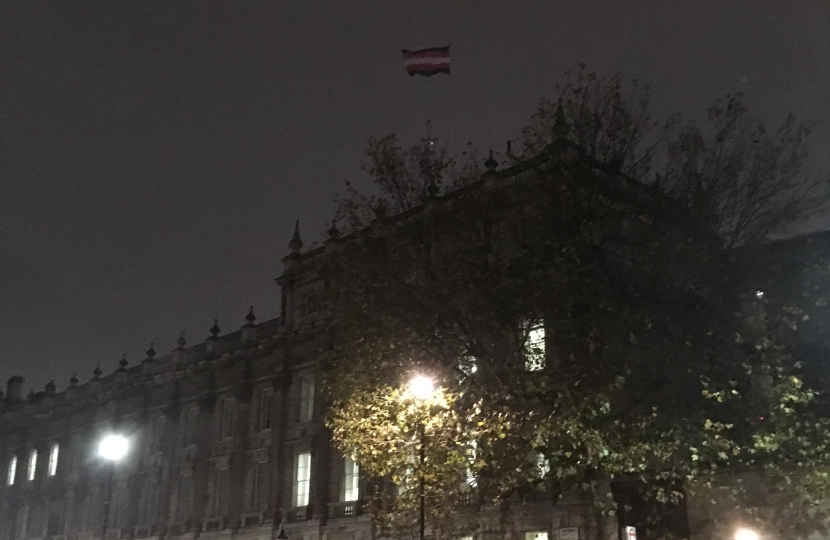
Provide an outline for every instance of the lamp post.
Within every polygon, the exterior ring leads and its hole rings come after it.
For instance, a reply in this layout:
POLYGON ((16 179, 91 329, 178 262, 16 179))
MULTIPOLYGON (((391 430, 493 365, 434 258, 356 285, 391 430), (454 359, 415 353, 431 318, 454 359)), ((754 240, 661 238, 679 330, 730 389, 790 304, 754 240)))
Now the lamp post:
POLYGON ((106 490, 105 497, 101 539, 105 540, 109 516, 112 483, 114 474, 115 465, 125 457, 129 449, 129 442, 125 436, 118 434, 109 434, 102 438, 98 447, 98 456, 109 464, 109 469, 106 484, 106 490))
MULTIPOLYGON (((425 478, 423 469, 425 460, 425 426, 422 419, 419 426, 420 446, 419 457, 420 467, 419 490, 419 540, 424 540, 425 536, 425 478)), ((417 375, 411 378, 408 385, 409 393, 417 400, 424 403, 431 399, 436 390, 433 380, 429 377, 422 375, 417 375)))

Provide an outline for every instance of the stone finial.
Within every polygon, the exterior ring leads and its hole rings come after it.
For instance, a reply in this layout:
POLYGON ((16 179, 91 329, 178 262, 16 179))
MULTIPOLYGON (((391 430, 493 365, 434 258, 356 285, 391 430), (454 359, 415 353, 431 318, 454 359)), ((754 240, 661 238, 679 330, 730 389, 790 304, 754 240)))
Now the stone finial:
POLYGON ((154 343, 150 342, 150 347, 146 352, 146 357, 144 361, 148 363, 153 361, 156 352, 154 348, 154 343))
POLYGON ((183 331, 182 331, 177 341, 178 349, 184 349, 186 344, 186 341, 184 336, 185 332, 183 331))
POLYGON ((295 227, 294 232, 292 238, 289 243, 289 247, 293 253, 299 253, 303 247, 303 243, 300 237, 299 224, 299 218, 295 223, 295 227))
POLYGON ((492 149, 489 152, 489 158, 485 161, 484 165, 488 171, 495 171, 498 166, 498 162, 494 158, 494 153, 492 149))
POLYGON ((54 394, 56 391, 56 385, 53 379, 45 385, 45 390, 47 394, 54 394))
POLYGON ((217 339, 221 331, 220 327, 218 325, 218 319, 214 319, 214 323, 210 330, 211 335, 212 339, 217 339))
POLYGON ((77 371, 73 372, 72 376, 69 381, 70 386, 73 387, 77 385, 79 381, 78 380, 77 375, 77 371))
POLYGON ((126 366, 127 368, 128 362, 126 356, 127 356, 126 351, 119 362, 119 366, 118 371, 122 372, 126 371, 126 366))
POLYGON ((428 196, 434 198, 438 196, 439 188, 435 180, 434 176, 431 176, 428 184, 426 189, 428 196))
POLYGON ((100 367, 100 363, 98 363, 93 371, 94 379, 96 380, 101 378, 102 373, 103 373, 100 367))
POLYGON ((336 219, 333 219, 332 222, 331 226, 328 230, 328 234, 330 238, 335 239, 339 237, 340 236, 340 232, 338 228, 337 229, 337 224, 336 219))
POLYGON ((560 98, 557 105, 555 122, 553 128, 553 134, 556 140, 564 140, 568 138, 569 128, 565 114, 562 99, 560 98))
POLYGON ((256 317, 253 310, 253 306, 250 306, 248 314, 245 316, 246 324, 245 326, 250 326, 254 325, 254 321, 256 320, 256 317))

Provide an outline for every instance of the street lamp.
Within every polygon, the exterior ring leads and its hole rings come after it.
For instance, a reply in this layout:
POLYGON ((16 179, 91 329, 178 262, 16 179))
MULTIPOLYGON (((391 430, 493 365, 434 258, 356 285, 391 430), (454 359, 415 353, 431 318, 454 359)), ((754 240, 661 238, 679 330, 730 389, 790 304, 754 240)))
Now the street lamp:
POLYGON ((109 463, 109 472, 106 487, 106 494, 104 504, 104 513, 102 527, 102 540, 105 540, 109 515, 110 503, 112 483, 114 474, 115 464, 123 459, 129 451, 129 442, 127 438, 120 434, 108 434, 101 439, 98 448, 98 456, 109 463))
POLYGON ((759 540, 759 536, 757 532, 747 528, 739 528, 736 532, 734 538, 736 540, 759 540))
MULTIPOLYGON (((423 469, 425 460, 425 426, 422 420, 419 425, 420 445, 420 463, 419 494, 420 511, 419 516, 419 540, 424 540, 425 534, 425 478, 423 469)), ((424 375, 415 375, 410 380, 408 384, 409 393, 416 399, 422 402, 426 402, 432 398, 436 391, 435 384, 432 378, 424 375)))

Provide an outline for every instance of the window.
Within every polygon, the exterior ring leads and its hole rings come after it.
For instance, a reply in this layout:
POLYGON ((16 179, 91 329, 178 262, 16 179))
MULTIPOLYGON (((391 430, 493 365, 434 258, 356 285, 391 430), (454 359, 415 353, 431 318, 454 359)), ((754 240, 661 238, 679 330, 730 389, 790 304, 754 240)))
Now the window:
POLYGON ((545 329, 543 323, 539 322, 529 328, 525 345, 525 367, 527 371, 539 371, 545 368, 545 329))
POLYGON ((48 467, 48 476, 55 476, 57 472, 58 461, 59 457, 59 443, 54 443, 51 447, 49 456, 48 467))
POLYGON ((38 452, 36 449, 33 449, 30 454, 29 459, 27 473, 27 480, 32 482, 35 478, 37 462, 38 452))
POLYGON ((16 475, 17 467, 17 463, 18 459, 16 455, 14 455, 9 462, 7 476, 7 485, 11 486, 14 484, 16 475))
POLYGON ((139 507, 138 523, 141 525, 151 525, 155 523, 157 514, 158 498, 158 484, 156 480, 151 480, 146 483, 139 507))
POLYGON ((294 507, 300 507, 307 506, 309 501, 310 482, 311 470, 311 454, 306 452, 296 455, 295 474, 294 497, 294 507))
POLYGON ((314 408, 314 380, 313 376, 309 375, 301 378, 300 385, 300 405, 299 422, 307 422, 313 420, 314 408))
POLYGON ((273 388, 266 388, 261 391, 260 395, 259 418, 258 430, 261 431, 271 428, 272 414, 273 392, 273 388))
POLYGON ((251 503, 251 511, 256 512, 267 510, 268 469, 268 465, 267 461, 260 461, 255 463, 254 471, 253 488, 251 503))
POLYGON ((213 508, 214 516, 223 516, 227 514, 229 507, 230 485, 230 476, 228 468, 220 468, 215 471, 214 482, 214 487, 213 508))
POLYGON ((346 502, 359 500, 359 465, 349 458, 345 458, 344 463, 344 494, 343 501, 346 502))
POLYGON ((222 404, 220 431, 220 439, 224 439, 232 437, 234 432, 236 408, 236 399, 231 397, 225 399, 222 404))
POLYGON ((533 451, 534 459, 534 463, 535 467, 534 472, 534 476, 539 479, 543 479, 547 474, 550 470, 550 463, 548 458, 543 454, 539 452, 533 451))
POLYGON ((548 531, 529 531, 525 533, 525 540, 548 540, 548 531))
MULTIPOLYGON (((467 486, 474 488, 477 486, 477 478, 474 466, 468 466, 465 472, 465 482, 467 486)), ((468 443, 468 449, 467 456, 468 462, 472 465, 475 463, 478 454, 477 449, 477 441, 473 440, 468 443)))
POLYGON ((152 441, 152 445, 151 447, 153 452, 161 452, 163 448, 163 444, 165 429, 166 417, 162 415, 156 418, 153 428, 152 441))
POLYGON ((181 521, 185 520, 190 514, 193 502, 193 478, 191 474, 182 474, 179 481, 177 515, 177 519, 181 521))
POLYGON ((182 422, 183 423, 181 431, 182 436, 181 441, 182 447, 186 448, 196 443, 196 431, 199 411, 198 407, 193 407, 183 413, 182 422))

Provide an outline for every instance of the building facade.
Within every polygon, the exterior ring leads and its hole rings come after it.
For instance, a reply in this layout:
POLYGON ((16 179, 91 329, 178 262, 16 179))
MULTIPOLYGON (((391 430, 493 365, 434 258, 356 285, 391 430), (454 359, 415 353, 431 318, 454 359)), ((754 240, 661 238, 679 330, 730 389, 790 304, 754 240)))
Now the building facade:
MULTIPOLYGON (((292 539, 360 540, 373 536, 370 521, 360 510, 367 488, 357 465, 335 452, 323 422, 324 402, 318 387, 318 359, 330 343, 325 310, 325 284, 317 273, 323 261, 343 246, 335 230, 323 247, 304 252, 297 227, 277 283, 281 290, 281 316, 259 323, 251 310, 238 330, 223 335, 216 322, 205 340, 189 346, 182 334, 175 350, 158 356, 151 346, 140 365, 129 365, 124 358, 115 372, 106 375, 97 367, 91 379, 82 383, 74 376, 65 390, 58 392, 51 382, 44 391, 22 396, 23 378, 12 376, 0 403, 0 540, 44 539, 69 540, 164 538, 209 538, 272 539, 282 530, 292 539), (107 462, 98 456, 98 442, 113 432, 125 436, 130 444, 127 456, 117 463, 107 462)), ((508 520, 502 511, 487 507, 459 509, 459 516, 477 521, 480 539, 509 536, 530 540, 588 538, 584 504, 578 499, 535 493, 515 500, 508 520)), ((540 162, 500 175, 505 182, 526 178, 540 162)), ((491 158, 485 180, 492 181, 496 170, 491 158)))

